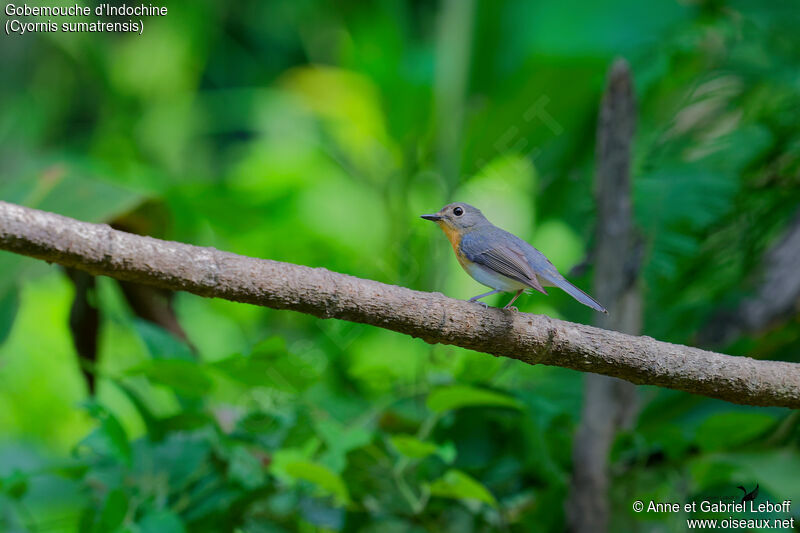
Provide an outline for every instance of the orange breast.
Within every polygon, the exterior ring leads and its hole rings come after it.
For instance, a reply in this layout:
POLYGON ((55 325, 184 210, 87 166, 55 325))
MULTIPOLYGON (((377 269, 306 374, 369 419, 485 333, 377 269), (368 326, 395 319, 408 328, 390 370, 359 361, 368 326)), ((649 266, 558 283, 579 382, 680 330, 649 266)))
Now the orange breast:
POLYGON ((460 245, 462 234, 456 230, 449 226, 440 222, 437 222, 449 240, 454 250, 456 256, 461 266, 465 268, 472 263, 460 252, 460 245))

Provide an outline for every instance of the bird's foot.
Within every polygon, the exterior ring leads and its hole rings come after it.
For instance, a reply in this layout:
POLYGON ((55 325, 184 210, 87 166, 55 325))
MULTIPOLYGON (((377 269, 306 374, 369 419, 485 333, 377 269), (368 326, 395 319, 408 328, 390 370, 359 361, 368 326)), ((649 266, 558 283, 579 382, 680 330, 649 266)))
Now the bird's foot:
POLYGON ((488 304, 482 301, 476 300, 469 300, 469 302, 478 304, 479 305, 486 309, 489 307, 488 304))
POLYGON ((508 306, 508 305, 503 308, 514 312, 518 312, 519 311, 517 307, 515 306, 508 306))

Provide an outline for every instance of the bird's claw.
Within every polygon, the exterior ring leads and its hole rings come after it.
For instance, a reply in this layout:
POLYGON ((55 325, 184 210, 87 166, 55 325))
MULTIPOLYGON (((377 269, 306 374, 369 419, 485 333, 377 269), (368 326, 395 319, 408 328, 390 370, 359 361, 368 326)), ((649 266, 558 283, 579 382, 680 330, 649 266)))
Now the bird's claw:
POLYGON ((486 309, 489 307, 487 303, 477 300, 470 300, 470 302, 475 303, 481 306, 485 309, 486 309))
POLYGON ((503 308, 511 311, 516 312, 518 312, 519 311, 517 307, 515 306, 506 306, 503 308))

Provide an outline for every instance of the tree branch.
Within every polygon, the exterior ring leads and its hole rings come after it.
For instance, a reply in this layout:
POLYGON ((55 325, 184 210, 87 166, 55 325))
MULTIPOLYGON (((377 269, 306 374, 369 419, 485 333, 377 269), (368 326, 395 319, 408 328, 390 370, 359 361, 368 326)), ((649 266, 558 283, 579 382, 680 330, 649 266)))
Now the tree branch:
POLYGON ((320 318, 336 318, 367 324, 418 337, 430 343, 450 344, 534 364, 538 363, 615 376, 639 384, 658 385, 748 405, 800 407, 800 364, 729 356, 685 346, 671 344, 531 314, 498 309, 485 309, 476 304, 447 298, 441 294, 422 292, 305 266, 246 257, 213 249, 133 235, 102 225, 88 223, 0 201, 0 248, 100 275, 211 297, 307 313, 320 318))

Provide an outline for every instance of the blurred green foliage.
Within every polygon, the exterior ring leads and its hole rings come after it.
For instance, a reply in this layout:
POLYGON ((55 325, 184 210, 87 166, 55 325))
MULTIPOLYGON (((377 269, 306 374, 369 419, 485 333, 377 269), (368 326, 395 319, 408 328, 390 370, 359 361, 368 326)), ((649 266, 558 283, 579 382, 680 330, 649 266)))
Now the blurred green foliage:
MULTIPOLYGON (((593 229, 592 185, 596 115, 607 69, 615 55, 628 58, 635 77, 639 114, 633 166, 636 220, 644 240, 645 333, 661 339, 689 344, 711 315, 734 306, 757 287, 760 261, 800 205, 800 11, 793 0, 530 2, 519 0, 223 2, 171 2, 167 18, 146 19, 144 35, 46 33, 3 38, 0 108, 0 198, 88 221, 127 223, 142 233, 262 257, 315 266, 466 299, 482 289, 460 270, 439 230, 416 217, 456 198, 478 205, 494 222, 528 239, 566 272, 590 252, 593 229)), ((572 439, 580 410, 582 375, 558 368, 538 368, 448 346, 436 346, 378 329, 179 294, 172 303, 189 343, 136 316, 114 280, 99 278, 89 300, 100 311, 99 360, 92 367, 77 359, 68 322, 75 289, 59 267, 0 252, 0 531, 162 532, 203 531, 563 531, 572 439), (97 392, 89 396, 81 366, 97 375, 97 392)), ((633 514, 631 501, 683 502, 704 497, 739 497, 736 485, 760 485, 762 498, 800 501, 799 416, 786 410, 750 408, 642 386, 643 410, 634 428, 618 437, 612 455, 612 530, 684 530, 686 515, 633 514)), ((728 347, 732 353, 797 361, 800 342, 796 319, 728 347)), ((520 299, 520 309, 588 323, 591 312, 562 293, 520 299)), ((575 282, 589 288, 589 272, 575 282)))

